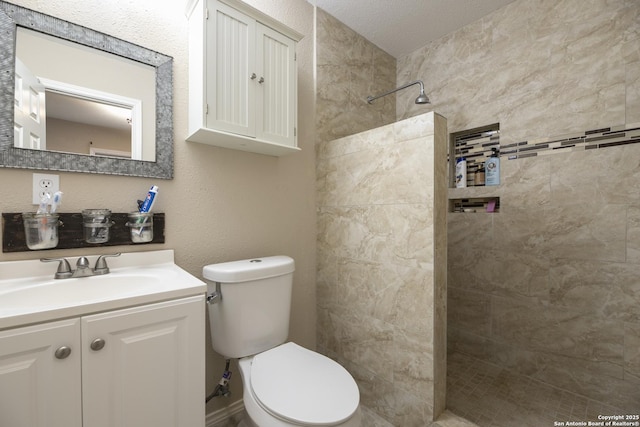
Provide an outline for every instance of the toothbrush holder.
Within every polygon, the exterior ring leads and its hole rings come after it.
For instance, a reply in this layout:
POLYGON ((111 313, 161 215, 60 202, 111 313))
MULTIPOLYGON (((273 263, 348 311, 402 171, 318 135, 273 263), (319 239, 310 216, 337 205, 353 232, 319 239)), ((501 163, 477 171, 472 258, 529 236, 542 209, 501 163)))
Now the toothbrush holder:
POLYGON ((110 234, 110 227, 115 224, 111 220, 111 210, 107 209, 86 209, 82 211, 83 220, 84 240, 88 243, 96 244, 105 243, 109 240, 110 234))
POLYGON ((130 235, 132 243, 145 243, 153 241, 153 213, 149 212, 133 212, 128 214, 128 221, 126 226, 130 227, 130 235))
POLYGON ((25 239, 27 247, 31 250, 38 250, 54 248, 58 245, 58 227, 61 223, 58 214, 44 213, 37 213, 29 212, 22 215, 25 231, 25 239))

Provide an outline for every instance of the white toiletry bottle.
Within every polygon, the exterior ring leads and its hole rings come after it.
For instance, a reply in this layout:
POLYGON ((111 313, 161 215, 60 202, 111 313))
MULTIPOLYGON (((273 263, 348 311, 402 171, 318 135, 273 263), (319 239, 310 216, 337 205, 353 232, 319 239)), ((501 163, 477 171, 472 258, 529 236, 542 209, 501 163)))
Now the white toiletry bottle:
POLYGON ((467 185, 467 163, 465 157, 460 157, 462 158, 458 158, 456 162, 455 179, 456 188, 465 188, 467 185))
POLYGON ((500 184, 500 160, 497 148, 492 148, 492 153, 485 163, 485 186, 496 186, 500 184))

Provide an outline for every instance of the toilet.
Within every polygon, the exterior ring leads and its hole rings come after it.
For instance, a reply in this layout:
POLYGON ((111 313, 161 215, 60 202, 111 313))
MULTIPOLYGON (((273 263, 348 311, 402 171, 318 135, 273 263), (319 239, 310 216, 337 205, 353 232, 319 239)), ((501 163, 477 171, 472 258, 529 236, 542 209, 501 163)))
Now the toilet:
POLYGON ((243 401, 247 415, 238 427, 268 427, 323 426, 359 427, 361 423, 358 387, 351 375, 341 365, 329 358, 287 340, 288 336, 294 260, 286 256, 273 256, 208 265, 203 268, 203 276, 208 282, 208 306, 212 345, 216 352, 228 359, 237 358, 244 388, 243 401))

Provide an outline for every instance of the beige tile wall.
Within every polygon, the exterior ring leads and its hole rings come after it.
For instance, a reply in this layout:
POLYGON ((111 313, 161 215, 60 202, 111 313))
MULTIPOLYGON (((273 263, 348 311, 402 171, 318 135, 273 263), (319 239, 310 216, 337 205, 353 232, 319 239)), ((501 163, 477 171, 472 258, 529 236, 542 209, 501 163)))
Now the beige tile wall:
MULTIPOLYGON (((447 117, 450 133, 500 122, 501 142, 506 144, 518 141, 640 121, 640 69, 639 65, 640 9, 637 0, 566 0, 556 1, 534 0, 517 0, 505 7, 404 57, 397 58, 398 83, 422 78, 434 110, 447 117)), ((397 94, 397 118, 402 119, 425 111, 413 103, 413 94, 403 90, 397 94)))
MULTIPOLYGON (((502 159, 502 185, 492 191, 501 198, 498 214, 449 214, 449 241, 448 309, 449 349, 462 350, 565 389, 635 411, 640 401, 639 347, 640 267, 640 173, 637 165, 640 152, 638 144, 509 161, 502 159)), ((640 6, 636 0, 563 0, 558 2, 519 0, 474 23, 398 60, 398 82, 423 79, 434 109, 447 117, 451 132, 500 122, 501 145, 618 125, 640 123, 640 6)), ((410 94, 398 93, 397 118, 419 114, 410 94)))
POLYGON ((387 96, 376 101, 371 105, 366 102, 367 96, 381 93, 394 88, 396 79, 396 60, 392 57, 318 7, 316 20, 317 102, 316 121, 319 141, 328 141, 395 122, 395 96, 387 96))
POLYGON ((640 144, 509 161, 502 159, 502 186, 495 192, 501 196, 501 213, 449 214, 449 349, 462 351, 515 370, 569 391, 584 395, 628 411, 637 410, 640 399, 640 334, 640 265, 637 255, 640 221, 639 173, 640 144))
POLYGON ((439 115, 429 113, 370 131, 319 144, 317 161, 319 218, 318 233, 318 350, 342 362, 352 373, 360 386, 362 403, 395 426, 427 426, 444 408, 446 357, 443 344, 445 339, 446 251, 446 121, 439 115))

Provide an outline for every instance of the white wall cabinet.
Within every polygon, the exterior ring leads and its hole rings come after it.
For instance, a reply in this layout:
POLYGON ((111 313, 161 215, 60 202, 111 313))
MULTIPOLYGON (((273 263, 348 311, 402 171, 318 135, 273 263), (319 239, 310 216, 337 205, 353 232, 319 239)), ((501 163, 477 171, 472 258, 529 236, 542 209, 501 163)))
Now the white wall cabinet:
POLYGON ((192 0, 187 7, 189 25, 189 141, 276 156, 286 155, 297 151, 297 85, 296 44, 303 36, 239 0, 192 0))
POLYGON ((201 427, 204 423, 204 352, 205 332, 204 295, 118 310, 71 319, 0 331, 0 425, 16 427, 109 427, 118 426, 201 427))

